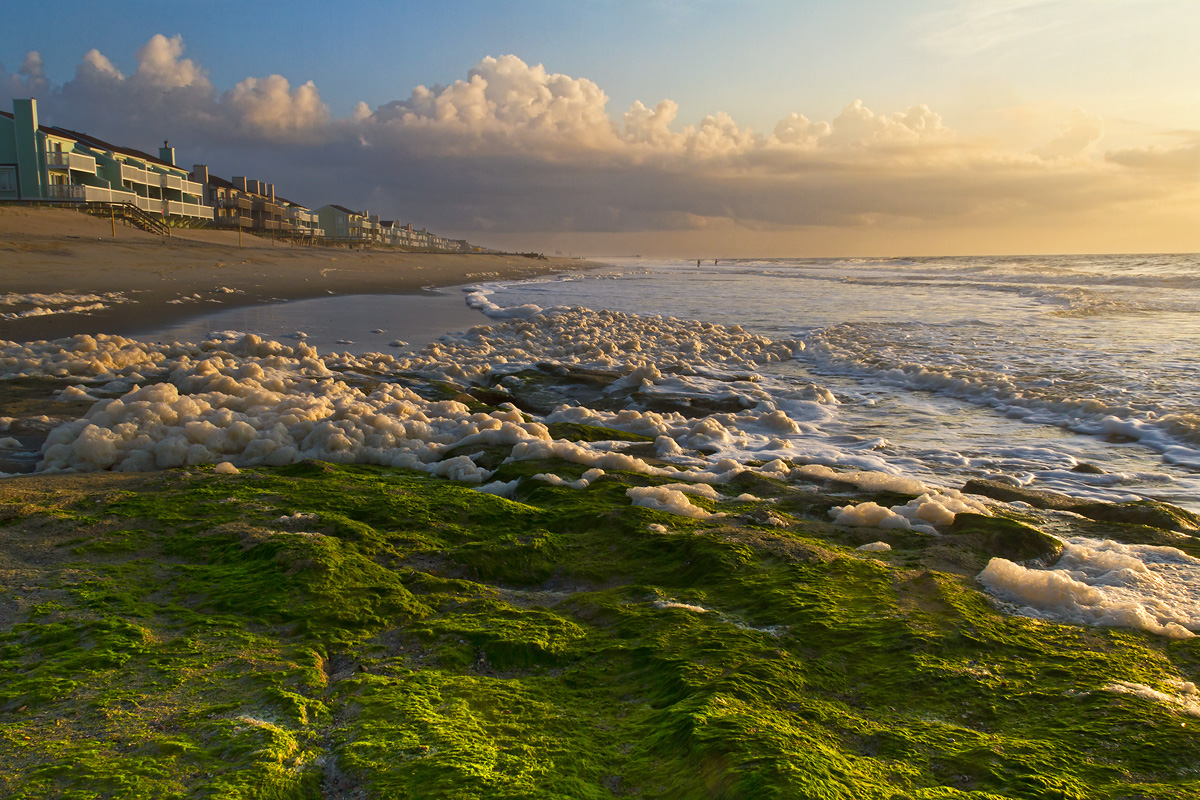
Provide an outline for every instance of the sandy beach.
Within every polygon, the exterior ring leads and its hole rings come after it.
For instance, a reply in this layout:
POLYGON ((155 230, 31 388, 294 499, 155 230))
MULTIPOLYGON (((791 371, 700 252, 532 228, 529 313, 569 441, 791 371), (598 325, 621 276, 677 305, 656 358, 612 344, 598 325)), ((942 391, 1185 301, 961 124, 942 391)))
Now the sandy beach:
MULTIPOLYGON (((16 316, 39 307, 37 301, 0 305, 0 340, 31 341, 84 333, 134 334, 218 308, 334 295, 418 293, 423 287, 456 285, 478 280, 524 278, 591 266, 587 261, 560 258, 536 259, 514 255, 405 253, 383 249, 313 248, 274 242, 230 231, 179 229, 169 239, 117 223, 115 239, 111 222, 71 210, 0 206, 0 295, 54 294, 93 295, 120 292, 127 301, 86 312, 16 316), (201 309, 169 302, 197 294, 210 301, 201 309)), ((46 308, 67 308, 64 303, 46 308)))

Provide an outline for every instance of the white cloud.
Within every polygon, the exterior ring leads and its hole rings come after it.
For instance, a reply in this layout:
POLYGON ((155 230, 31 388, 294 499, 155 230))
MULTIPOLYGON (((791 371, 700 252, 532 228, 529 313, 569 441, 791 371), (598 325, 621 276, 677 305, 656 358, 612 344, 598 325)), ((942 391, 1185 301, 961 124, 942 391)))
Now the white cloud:
POLYGON ((0 71, 0 84, 7 92, 39 83, 44 119, 144 150, 169 137, 185 163, 207 160, 217 175, 229 159, 286 189, 288 196, 317 205, 332 202, 369 207, 445 231, 470 235, 471 230, 590 232, 687 231, 761 233, 825 228, 914 230, 961 225, 1010 229, 1095 218, 1099 210, 1170 203, 1190 179, 1184 168, 1196 162, 1196 138, 1185 138, 1177 146, 1100 152, 1105 122, 1088 112, 1005 109, 1002 115, 1021 135, 1016 146, 964 136, 926 104, 880 112, 855 99, 829 122, 791 113, 766 134, 755 132, 721 111, 690 125, 678 121, 678 105, 667 98, 651 106, 636 101, 616 119, 609 115, 607 94, 595 83, 528 64, 514 55, 485 58, 449 86, 417 86, 408 97, 372 109, 361 102, 347 117, 333 118, 312 81, 295 85, 282 75, 250 77, 219 93, 202 66, 185 57, 183 38, 157 35, 138 51, 138 69, 127 78, 98 49, 86 52, 71 81, 49 88, 35 53, 16 76, 0 71), (1169 165, 1178 181, 1149 180, 1169 165))
POLYGON ((124 75, 113 65, 111 61, 96 49, 91 49, 86 53, 77 69, 77 75, 82 74, 95 78, 106 78, 119 81, 124 79, 124 75))
POLYGON ((230 108, 241 122, 263 134, 284 136, 311 131, 327 123, 330 118, 329 110, 322 101, 314 83, 309 81, 292 89, 288 80, 276 74, 265 78, 246 78, 222 96, 222 102, 230 108))
POLYGON ((171 89, 209 83, 207 73, 191 60, 181 58, 184 51, 184 44, 181 34, 168 38, 161 34, 156 34, 137 52, 138 68, 133 78, 163 89, 171 89))
POLYGON ((45 75, 43 63, 40 53, 36 51, 29 51, 23 61, 22 65, 16 74, 10 74, 6 72, 2 64, 0 64, 0 96, 6 101, 19 97, 27 97, 40 95, 48 89, 49 83, 45 75))

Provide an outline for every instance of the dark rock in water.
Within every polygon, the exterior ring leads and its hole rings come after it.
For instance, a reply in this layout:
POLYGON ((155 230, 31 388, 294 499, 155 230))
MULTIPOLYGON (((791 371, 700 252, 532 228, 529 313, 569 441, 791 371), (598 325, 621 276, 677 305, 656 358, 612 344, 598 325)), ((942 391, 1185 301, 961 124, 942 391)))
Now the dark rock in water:
POLYGON ((1079 506, 1088 505, 1090 502, 1059 493, 1025 488, 1000 481, 987 479, 974 479, 967 482, 962 489, 963 493, 981 495, 1006 502, 1023 501, 1036 508, 1075 511, 1079 506))
POLYGON ((647 410, 662 414, 677 413, 690 419, 725 413, 737 413, 747 408, 747 403, 741 395, 732 394, 718 397, 701 397, 634 392, 629 396, 637 401, 647 410))
POLYGON ((1140 500, 1120 503, 1088 502, 1074 507, 1071 511, 1101 522, 1112 522, 1147 526, 1164 530, 1187 531, 1200 530, 1200 517, 1188 511, 1166 503, 1152 500, 1140 500))
POLYGON ((1151 500, 1142 500, 1119 503, 1099 502, 1072 497, 1058 493, 1018 487, 1001 481, 985 479, 975 479, 967 482, 962 489, 964 493, 980 495, 1007 502, 1022 501, 1036 508, 1054 510, 1071 511, 1098 521, 1147 526, 1164 530, 1187 531, 1200 530, 1200 516, 1167 503, 1151 500))
POLYGON ((1105 474, 1104 470, 1094 465, 1086 463, 1077 463, 1070 471, 1083 474, 1105 474))
POLYGON ((1057 539, 1031 526, 1006 518, 964 513, 958 513, 951 527, 951 531, 958 543, 980 550, 987 556, 996 556, 1013 561, 1030 561, 1035 560, 1048 563, 1056 559, 1062 552, 1063 544, 1057 539))

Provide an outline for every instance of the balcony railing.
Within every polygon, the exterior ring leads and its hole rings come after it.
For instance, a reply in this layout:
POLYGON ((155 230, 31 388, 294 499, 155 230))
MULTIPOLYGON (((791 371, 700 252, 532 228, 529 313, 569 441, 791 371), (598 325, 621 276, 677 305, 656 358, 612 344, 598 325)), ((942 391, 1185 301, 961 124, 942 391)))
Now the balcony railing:
POLYGON ((172 216, 177 216, 207 219, 213 219, 213 211, 211 207, 198 204, 181 202, 168 200, 165 203, 167 213, 172 216))
POLYGON ((46 195, 48 199, 63 200, 85 200, 85 186, 62 184, 51 184, 46 187, 46 195))
POLYGON ((54 170, 72 170, 96 174, 96 161, 93 157, 72 152, 51 151, 46 154, 47 168, 54 170))
POLYGON ((156 179, 152 181, 150 175, 146 170, 138 168, 125 164, 121 164, 121 180, 141 184, 148 184, 153 183, 158 186, 159 181, 156 179))

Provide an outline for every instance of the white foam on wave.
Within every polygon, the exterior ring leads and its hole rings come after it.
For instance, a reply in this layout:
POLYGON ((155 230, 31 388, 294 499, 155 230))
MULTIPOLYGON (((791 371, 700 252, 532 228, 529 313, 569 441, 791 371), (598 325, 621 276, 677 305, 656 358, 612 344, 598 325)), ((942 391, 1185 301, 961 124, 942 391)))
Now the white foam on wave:
POLYGON ((1050 569, 1029 568, 1001 558, 993 558, 976 579, 998 598, 1014 605, 1018 614, 1042 619, 1077 624, 1130 627, 1173 638, 1192 638, 1200 628, 1200 560, 1172 547, 1129 544, 1078 537, 1066 540, 1061 560, 1050 569))
POLYGON ((1139 397, 1116 381, 1110 387, 1051 359, 1017 366, 1003 362, 1014 357, 1013 349, 999 346, 991 336, 981 338, 988 346, 958 340, 955 353, 946 350, 935 325, 879 325, 850 323, 824 329, 808 340, 807 356, 825 369, 861 376, 869 376, 887 385, 918 391, 926 391, 990 407, 1009 418, 1060 427, 1086 435, 1129 438, 1162 454, 1165 462, 1200 469, 1200 413, 1190 406, 1190 398, 1162 397, 1157 400, 1139 397))

